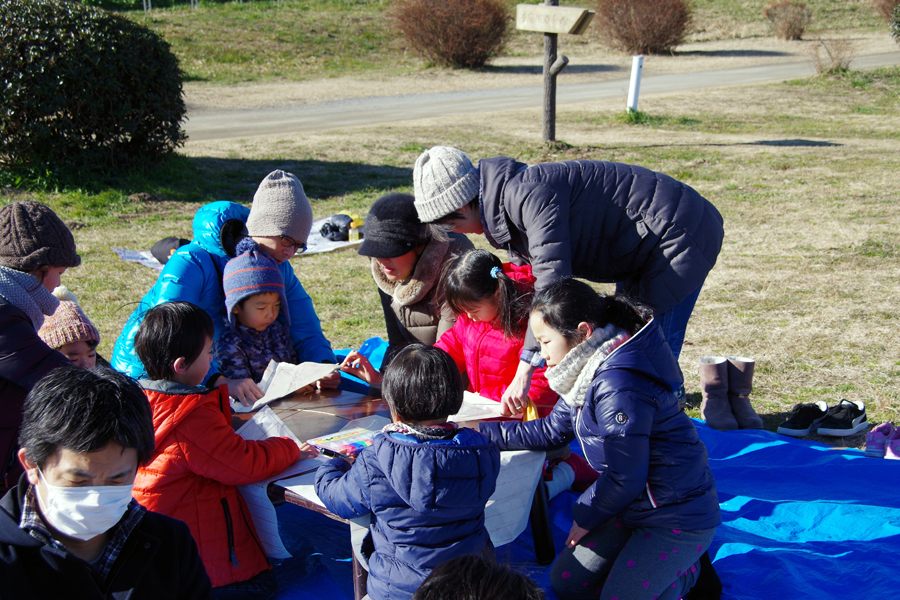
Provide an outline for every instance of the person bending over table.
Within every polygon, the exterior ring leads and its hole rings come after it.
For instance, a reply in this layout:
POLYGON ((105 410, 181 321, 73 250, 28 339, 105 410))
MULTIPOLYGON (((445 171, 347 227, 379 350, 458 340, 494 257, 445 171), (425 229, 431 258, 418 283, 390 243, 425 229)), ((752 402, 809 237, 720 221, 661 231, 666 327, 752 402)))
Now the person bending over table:
MULTIPOLYGON (((638 166, 604 161, 584 160, 528 165, 506 157, 482 159, 476 169, 463 151, 438 145, 422 153, 416 161, 413 174, 418 215, 423 222, 449 225, 455 232, 484 234, 493 247, 507 249, 512 263, 532 265, 538 294, 554 281, 573 276, 597 282, 616 282, 617 292, 626 293, 651 307, 677 360, 680 353, 687 324, 704 281, 717 260, 724 234, 722 217, 714 206, 691 187, 666 175, 638 166)), ((515 379, 503 396, 524 403, 533 370, 542 364, 533 334, 529 326, 515 379)))

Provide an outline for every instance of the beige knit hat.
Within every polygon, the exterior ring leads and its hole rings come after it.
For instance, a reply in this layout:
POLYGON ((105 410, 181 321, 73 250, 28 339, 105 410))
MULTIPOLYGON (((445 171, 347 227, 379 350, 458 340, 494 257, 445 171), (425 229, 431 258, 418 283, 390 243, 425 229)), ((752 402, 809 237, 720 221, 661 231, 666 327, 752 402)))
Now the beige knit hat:
POLYGON ((277 169, 265 177, 254 196, 249 217, 246 224, 248 233, 251 237, 280 236, 288 236, 299 243, 306 243, 310 232, 313 218, 311 206, 300 181, 295 175, 277 169))
POLYGON ((51 348, 58 349, 66 344, 80 341, 93 342, 95 346, 100 340, 99 332, 89 320, 76 302, 62 300, 57 309, 52 315, 46 317, 42 326, 38 332, 39 337, 51 348))
POLYGON ((415 197, 415 206, 420 220, 424 223, 434 222, 459 209, 477 197, 480 189, 480 177, 479 170, 475 168, 466 154, 455 148, 444 146, 436 146, 423 152, 416 161, 413 174, 415 197))

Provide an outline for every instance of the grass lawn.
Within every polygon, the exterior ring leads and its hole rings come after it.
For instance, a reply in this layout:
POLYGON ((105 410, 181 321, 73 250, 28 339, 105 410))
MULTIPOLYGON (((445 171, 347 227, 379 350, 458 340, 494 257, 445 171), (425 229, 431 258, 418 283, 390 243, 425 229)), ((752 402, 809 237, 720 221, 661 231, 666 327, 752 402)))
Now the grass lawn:
MULTIPOLYGON (((719 260, 707 281, 691 321, 681 362, 690 399, 689 414, 699 416, 698 358, 711 354, 748 356, 758 360, 753 401, 772 430, 795 403, 821 399, 830 405, 842 398, 865 400, 871 423, 900 419, 900 247, 897 235, 900 212, 897 158, 900 145, 900 69, 886 69, 831 78, 642 98, 643 124, 626 124, 616 110, 569 105, 558 109, 557 133, 564 142, 550 148, 540 143, 534 130, 519 124, 537 118, 535 110, 496 115, 488 119, 447 119, 335 131, 298 138, 286 136, 231 141, 214 146, 192 143, 162 168, 93 192, 29 193, 4 190, 3 202, 31 196, 52 206, 72 226, 84 264, 63 276, 103 335, 100 351, 106 356, 129 313, 156 278, 156 272, 118 259, 109 246, 145 250, 164 235, 190 236, 192 214, 201 203, 221 198, 248 203, 260 179, 275 167, 294 172, 303 181, 317 219, 348 208, 362 213, 377 197, 390 191, 411 191, 411 166, 422 149, 438 143, 460 146, 474 159, 504 154, 529 162, 589 158, 635 163, 667 173, 690 184, 718 207, 726 223, 726 238, 719 260)), ((294 258, 294 268, 315 302, 325 333, 336 348, 357 347, 368 337, 385 335, 383 320, 368 262, 351 251, 294 258)), ((857 446, 865 443, 860 436, 827 442, 857 446)))

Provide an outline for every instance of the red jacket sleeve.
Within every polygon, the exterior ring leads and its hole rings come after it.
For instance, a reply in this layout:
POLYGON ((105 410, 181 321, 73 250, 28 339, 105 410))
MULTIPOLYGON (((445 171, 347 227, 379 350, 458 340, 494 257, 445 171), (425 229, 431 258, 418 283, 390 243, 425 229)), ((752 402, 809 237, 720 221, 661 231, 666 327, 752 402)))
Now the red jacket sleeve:
POLYGON ((178 443, 191 471, 197 474, 227 485, 237 486, 251 484, 278 474, 300 459, 300 449, 292 439, 279 437, 260 441, 245 440, 234 431, 230 423, 213 403, 206 403, 186 416, 176 432, 178 443))
POLYGON ((466 365, 465 361, 463 340, 465 336, 464 330, 467 318, 461 314, 457 319, 456 323, 439 338, 435 344, 436 347, 446 351, 454 360, 460 373, 466 373, 466 365))

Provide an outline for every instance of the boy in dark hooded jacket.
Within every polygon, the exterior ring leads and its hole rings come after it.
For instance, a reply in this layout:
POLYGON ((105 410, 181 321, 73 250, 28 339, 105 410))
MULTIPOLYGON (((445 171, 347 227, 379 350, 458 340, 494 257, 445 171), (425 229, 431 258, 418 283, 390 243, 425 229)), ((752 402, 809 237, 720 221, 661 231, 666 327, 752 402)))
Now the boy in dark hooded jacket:
POLYGON ((372 600, 408 600, 433 569, 445 561, 465 554, 480 553, 492 546, 484 522, 485 505, 494 491, 500 467, 500 452, 483 434, 447 421, 447 417, 460 411, 464 389, 458 369, 450 356, 438 348, 416 344, 405 348, 396 355, 386 370, 383 382, 383 395, 391 408, 393 421, 358 456, 352 468, 347 460, 336 458, 319 468, 316 479, 316 492, 330 511, 344 518, 354 518, 372 513, 373 517, 363 549, 375 547, 368 557, 369 576, 367 590, 372 600))

